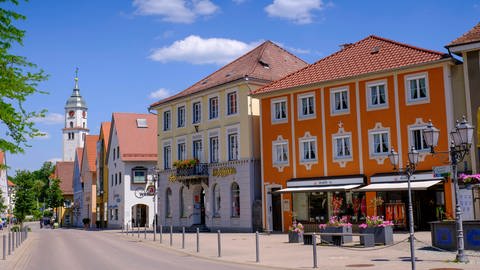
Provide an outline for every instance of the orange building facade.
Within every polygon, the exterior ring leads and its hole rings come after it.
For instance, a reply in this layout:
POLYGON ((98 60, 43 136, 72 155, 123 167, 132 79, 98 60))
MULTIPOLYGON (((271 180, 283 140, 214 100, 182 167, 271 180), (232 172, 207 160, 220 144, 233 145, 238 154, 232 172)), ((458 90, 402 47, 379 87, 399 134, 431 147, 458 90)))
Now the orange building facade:
POLYGON ((452 129, 457 116, 453 107, 453 94, 450 69, 455 64, 451 57, 442 53, 422 49, 374 36, 370 36, 354 44, 350 44, 338 52, 282 79, 253 92, 253 97, 260 99, 261 115, 263 222, 266 229, 276 231, 286 231, 294 219, 304 223, 326 223, 331 216, 346 216, 353 224, 362 222, 366 216, 381 215, 392 221, 400 228, 407 225, 407 202, 406 177, 394 169, 387 156, 393 148, 399 153, 399 168, 405 167, 408 160, 408 151, 412 145, 420 152, 420 162, 412 179, 416 228, 429 229, 428 222, 453 214, 452 193, 452 184, 450 180, 433 176, 434 167, 449 165, 449 155, 432 155, 423 138, 423 129, 430 119, 441 132, 437 151, 448 151, 448 131, 452 129))

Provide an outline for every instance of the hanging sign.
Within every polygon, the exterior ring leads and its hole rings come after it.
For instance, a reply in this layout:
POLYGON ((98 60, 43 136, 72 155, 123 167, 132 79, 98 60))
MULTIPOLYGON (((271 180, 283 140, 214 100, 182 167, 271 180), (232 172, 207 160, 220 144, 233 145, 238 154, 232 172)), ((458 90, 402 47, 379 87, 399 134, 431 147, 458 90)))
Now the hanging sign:
POLYGON ((150 185, 146 188, 146 192, 145 190, 147 196, 154 196, 154 195, 156 191, 156 190, 154 185, 150 185))
POLYGON ((451 166, 447 165, 448 166, 441 166, 433 167, 433 171, 434 177, 450 177, 451 173, 451 166))

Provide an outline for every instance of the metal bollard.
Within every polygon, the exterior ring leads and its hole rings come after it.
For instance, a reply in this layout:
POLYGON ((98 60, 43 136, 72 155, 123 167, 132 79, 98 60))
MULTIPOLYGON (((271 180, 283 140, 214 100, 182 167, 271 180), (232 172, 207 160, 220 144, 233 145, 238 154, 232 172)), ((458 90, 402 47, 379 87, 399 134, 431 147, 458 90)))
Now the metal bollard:
POLYGON ((12 236, 12 240, 11 238, 12 242, 12 254, 14 252, 15 248, 15 232, 11 232, 12 236))
POLYGON ((258 263, 260 262, 259 247, 259 234, 257 230, 255 234, 256 246, 256 262, 258 263))
POLYGON ((19 234, 18 233, 20 232, 15 232, 16 237, 15 235, 16 241, 15 239, 16 244, 16 248, 20 247, 19 246, 19 234))
POLYGON ((313 254, 313 268, 317 268, 317 250, 316 239, 316 235, 317 234, 313 233, 312 238, 313 254))
POLYGON ((7 251, 6 253, 7 250, 6 245, 7 245, 6 243, 7 239, 6 235, 3 235, 3 260, 6 260, 6 255, 7 251))
POLYGON ((125 232, 124 231, 124 225, 122 223, 121 229, 121 233, 125 232))
POLYGON ((8 254, 10 257, 11 253, 11 232, 8 232, 8 254))
POLYGON ((163 241, 162 237, 163 239, 163 225, 160 225, 160 238, 159 236, 160 240, 160 243, 164 242, 163 241))
POLYGON ((140 238, 140 228, 138 224, 137 225, 137 237, 140 238))
POLYGON ((144 239, 146 239, 146 236, 147 228, 145 225, 144 230, 144 239))
POLYGON ((200 250, 199 235, 199 228, 196 228, 196 252, 198 253, 200 250))
POLYGON ((174 245, 173 244, 173 238, 172 240, 173 234, 172 236, 173 232, 173 227, 174 226, 170 225, 170 246, 174 245))
POLYGON ((218 257, 221 257, 221 232, 219 229, 217 232, 218 248, 218 257))
POLYGON ((126 234, 128 237, 128 232, 129 226, 127 222, 126 227, 126 234))
POLYGON ((182 227, 182 249, 185 249, 185 227, 182 227))

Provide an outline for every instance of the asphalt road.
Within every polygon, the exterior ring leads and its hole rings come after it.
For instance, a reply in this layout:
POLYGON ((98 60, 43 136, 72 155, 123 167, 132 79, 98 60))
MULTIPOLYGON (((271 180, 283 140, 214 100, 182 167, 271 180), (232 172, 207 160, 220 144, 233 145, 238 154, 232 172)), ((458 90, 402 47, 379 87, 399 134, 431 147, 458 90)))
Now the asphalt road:
POLYGON ((30 234, 28 241, 24 243, 22 254, 8 264, 8 269, 49 270, 60 270, 113 269, 117 270, 124 269, 140 269, 144 270, 151 269, 157 270, 162 269, 168 270, 183 269, 187 270, 198 269, 230 269, 234 270, 259 269, 266 269, 245 265, 237 265, 199 258, 173 251, 135 239, 120 237, 111 233, 92 231, 86 231, 74 229, 34 229, 34 233, 30 234))

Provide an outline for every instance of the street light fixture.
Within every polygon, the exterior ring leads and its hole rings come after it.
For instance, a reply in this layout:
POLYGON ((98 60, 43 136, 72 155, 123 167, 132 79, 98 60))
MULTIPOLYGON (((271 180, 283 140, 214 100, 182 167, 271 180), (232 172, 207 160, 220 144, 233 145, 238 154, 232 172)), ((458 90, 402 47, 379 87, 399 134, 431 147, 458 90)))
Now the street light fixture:
MULTIPOLYGON (((462 162, 467 154, 469 154, 473 138, 474 127, 468 123, 464 115, 459 123, 458 119, 454 129, 450 133, 452 141, 451 142, 449 152, 436 152, 439 153, 447 153, 450 155, 454 185, 455 195, 455 206, 457 237, 457 250, 456 261, 466 263, 469 261, 464 252, 464 242, 463 227, 462 212, 458 197, 459 191, 457 167, 458 163, 462 162)), ((434 147, 437 146, 439 134, 439 130, 434 127, 430 120, 424 131, 423 131, 427 145, 431 147, 431 153, 435 155, 434 147)))
MULTIPOLYGON (((411 264, 411 269, 414 270, 416 269, 415 260, 414 235, 414 231, 413 208, 412 204, 411 181, 411 177, 414 173, 416 169, 416 165, 418 164, 419 160, 419 152, 412 146, 408 154, 408 159, 409 161, 406 166, 403 170, 407 176, 408 190, 408 204, 409 226, 409 230, 410 234, 409 238, 410 242, 411 264)), ((390 153, 388 156, 395 170, 397 169, 400 171, 402 169, 398 168, 399 160, 399 154, 392 148, 390 153)))
POLYGON ((154 194, 153 195, 154 209, 153 228, 153 241, 156 241, 157 220, 157 198, 158 190, 157 183, 159 179, 159 175, 160 171, 156 166, 153 169, 153 179, 155 190, 154 194))

